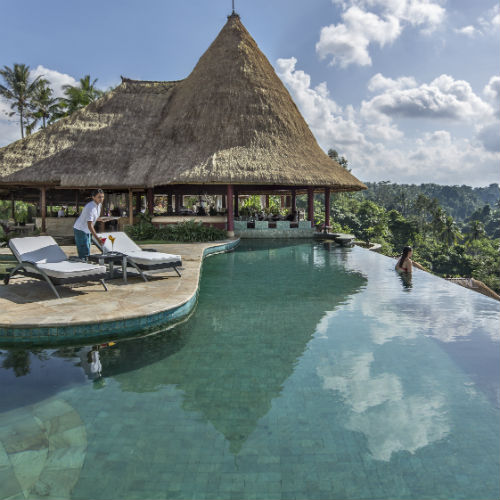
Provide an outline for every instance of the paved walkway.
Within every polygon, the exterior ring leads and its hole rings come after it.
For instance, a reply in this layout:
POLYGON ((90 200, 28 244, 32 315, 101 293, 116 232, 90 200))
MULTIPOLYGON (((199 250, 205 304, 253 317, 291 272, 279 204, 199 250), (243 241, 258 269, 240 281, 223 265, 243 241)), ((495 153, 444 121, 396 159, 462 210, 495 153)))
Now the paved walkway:
MULTIPOLYGON (((0 327, 13 327, 32 328, 48 326, 62 326, 84 324, 141 317, 167 310, 183 304, 196 294, 204 249, 231 241, 220 242, 181 244, 159 244, 146 246, 163 252, 181 255, 183 264, 182 277, 178 277, 174 271, 154 275, 148 282, 143 282, 141 278, 129 277, 129 285, 124 285, 121 278, 107 281, 109 291, 107 293, 100 284, 92 283, 82 285, 64 286, 58 287, 62 299, 56 299, 46 282, 23 277, 13 278, 8 286, 0 284, 0 327)), ((62 247, 68 255, 75 255, 77 250, 74 246, 62 247)), ((0 253, 11 253, 8 249, 2 248, 0 253)))

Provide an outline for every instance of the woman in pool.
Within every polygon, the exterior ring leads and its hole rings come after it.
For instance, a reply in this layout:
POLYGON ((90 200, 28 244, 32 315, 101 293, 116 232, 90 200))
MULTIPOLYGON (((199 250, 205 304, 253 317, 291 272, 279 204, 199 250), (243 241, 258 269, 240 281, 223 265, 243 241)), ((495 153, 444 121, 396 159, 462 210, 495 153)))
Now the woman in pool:
POLYGON ((411 246, 404 246, 402 254, 397 263, 395 268, 398 272, 411 273, 412 271, 412 264, 411 257, 413 252, 411 246))
POLYGON ((90 254, 91 241, 93 236, 98 239, 94 226, 101 211, 101 207, 104 200, 104 192, 100 189, 91 191, 92 201, 86 204, 77 220, 73 226, 75 239, 79 258, 84 259, 90 254))

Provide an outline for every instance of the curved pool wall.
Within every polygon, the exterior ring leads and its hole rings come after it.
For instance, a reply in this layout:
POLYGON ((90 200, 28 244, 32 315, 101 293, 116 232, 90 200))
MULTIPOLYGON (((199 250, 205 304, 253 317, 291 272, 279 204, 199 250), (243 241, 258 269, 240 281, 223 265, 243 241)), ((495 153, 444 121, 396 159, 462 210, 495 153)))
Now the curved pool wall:
MULTIPOLYGON (((0 345, 4 346, 19 345, 52 345, 71 344, 105 339, 112 340, 127 338, 139 333, 143 335, 173 325, 187 317, 193 310, 197 301, 199 290, 199 281, 201 277, 201 268, 197 286, 192 296, 182 304, 151 315, 118 320, 59 326, 19 327, 0 326, 0 345)), ((240 242, 239 238, 229 242, 205 248, 201 257, 202 261, 207 257, 215 254, 229 252, 235 249, 240 242)))

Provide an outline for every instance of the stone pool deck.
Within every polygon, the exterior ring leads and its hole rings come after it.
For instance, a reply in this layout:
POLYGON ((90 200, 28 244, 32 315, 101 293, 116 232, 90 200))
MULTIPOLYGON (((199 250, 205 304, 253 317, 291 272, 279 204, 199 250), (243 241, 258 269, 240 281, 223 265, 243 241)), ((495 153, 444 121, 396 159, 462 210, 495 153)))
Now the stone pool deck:
MULTIPOLYGON (((190 313, 196 302, 203 258, 214 253, 230 251, 238 245, 239 238, 216 242, 184 244, 158 244, 144 246, 163 252, 181 255, 183 264, 181 279, 172 271, 153 275, 147 283, 140 278, 130 275, 126 286, 120 277, 107 281, 108 293, 98 282, 58 287, 62 299, 56 299, 46 282, 23 277, 13 278, 8 286, 0 284, 0 344, 49 344, 69 342, 74 343, 103 339, 123 338, 137 333, 155 329, 174 323, 190 313)), ((77 254, 75 246, 61 247, 69 256, 77 254)), ((0 253, 10 253, 9 249, 3 248, 0 253)))

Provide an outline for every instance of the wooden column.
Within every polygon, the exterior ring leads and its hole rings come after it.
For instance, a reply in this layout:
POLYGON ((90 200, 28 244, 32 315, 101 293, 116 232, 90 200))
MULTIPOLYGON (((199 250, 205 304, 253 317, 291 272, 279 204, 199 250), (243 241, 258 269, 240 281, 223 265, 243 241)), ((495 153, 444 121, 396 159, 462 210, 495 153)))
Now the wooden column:
POLYGON ((280 208, 282 209, 286 207, 286 197, 282 195, 280 197, 280 208))
POLYGON ((233 186, 228 183, 227 190, 227 233, 229 237, 234 237, 234 222, 233 199, 233 186))
POLYGON ((137 215, 141 213, 142 205, 142 196, 140 192, 136 192, 135 197, 136 197, 135 206, 137 215))
MULTIPOLYGON (((234 216, 237 217, 239 216, 239 195, 237 191, 235 191, 234 194, 234 216)), ((231 187, 232 189, 232 186, 231 187)))
POLYGON ((11 218, 15 220, 15 199, 14 192, 12 192, 10 193, 11 203, 11 218))
POLYGON ((147 191, 147 209, 150 216, 154 215, 154 192, 152 188, 148 188, 147 191))
POLYGON ((270 204, 270 200, 269 195, 266 195, 265 198, 265 204, 266 208, 269 208, 270 204))
POLYGON ((41 207, 41 220, 42 218, 41 227, 41 233, 45 233, 46 231, 46 189, 44 185, 42 188, 41 186, 41 197, 40 201, 41 207))
POLYGON ((227 201, 225 193, 223 196, 222 194, 222 207, 224 210, 227 206, 227 201))
POLYGON ((297 212, 296 205, 296 189, 292 189, 291 192, 291 211, 295 218, 295 216, 297 212))
POLYGON ((172 193, 168 193, 167 196, 167 213, 169 214, 173 213, 172 197, 172 193))
POLYGON ((313 226, 314 226, 314 191, 313 187, 308 187, 307 191, 308 207, 308 212, 307 216, 309 221, 311 221, 313 226))
POLYGON ((175 194, 175 213, 178 214, 180 213, 181 203, 181 195, 179 194, 175 194))
POLYGON ((80 202, 79 197, 80 193, 78 189, 76 192, 75 203, 75 207, 77 215, 79 211, 79 204, 80 202))
POLYGON ((131 189, 129 189, 128 196, 128 206, 129 224, 132 225, 133 225, 133 193, 131 189))
POLYGON ((330 188, 326 187, 328 188, 325 188, 325 226, 330 226, 330 188))

